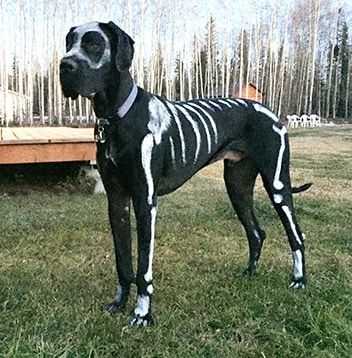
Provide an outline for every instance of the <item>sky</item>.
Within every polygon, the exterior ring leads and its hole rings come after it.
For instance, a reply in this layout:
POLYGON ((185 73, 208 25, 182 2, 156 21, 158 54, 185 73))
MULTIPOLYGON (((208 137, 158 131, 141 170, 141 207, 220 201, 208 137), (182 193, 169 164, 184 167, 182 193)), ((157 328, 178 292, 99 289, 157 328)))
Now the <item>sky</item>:
MULTIPOLYGON (((284 5, 282 10, 288 9, 291 2, 296 0, 221 0, 209 0, 205 1, 195 0, 153 0, 138 1, 126 0, 96 0, 92 1, 76 0, 0 0, 0 51, 7 53, 5 59, 7 66, 11 66, 14 53, 21 54, 17 56, 26 60, 21 66, 26 66, 29 56, 44 69, 51 59, 54 48, 63 54, 65 36, 70 27, 94 20, 105 22, 112 20, 132 36, 135 40, 137 53, 143 49, 144 56, 148 57, 152 51, 152 47, 155 42, 155 32, 151 28, 157 24, 157 20, 161 18, 161 26, 157 40, 166 43, 171 41, 171 33, 175 34, 173 40, 175 53, 182 51, 186 47, 183 55, 190 56, 194 34, 199 34, 200 40, 204 38, 207 22, 212 15, 215 19, 219 45, 230 46, 235 42, 240 27, 247 28, 262 16, 269 17, 272 10, 279 3, 284 5), (230 39, 224 35, 229 28, 230 39), (130 15, 126 10, 131 7, 130 15)), ((349 25, 352 33, 352 0, 331 0, 331 2, 344 4, 349 13, 349 25)), ((285 23, 279 22, 277 28, 283 27, 285 23)))

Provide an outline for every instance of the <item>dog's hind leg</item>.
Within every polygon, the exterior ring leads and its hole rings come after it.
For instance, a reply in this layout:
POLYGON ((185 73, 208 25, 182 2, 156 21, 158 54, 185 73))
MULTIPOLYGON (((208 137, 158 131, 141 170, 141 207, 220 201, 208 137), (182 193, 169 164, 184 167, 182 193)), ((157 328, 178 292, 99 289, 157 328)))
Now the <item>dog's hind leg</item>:
POLYGON ((258 174, 258 169, 252 160, 248 158, 245 158, 237 162, 234 162, 226 159, 224 162, 224 178, 228 194, 232 204, 246 232, 249 245, 249 260, 247 269, 243 272, 250 274, 254 273, 257 267, 263 243, 266 236, 265 231, 260 228, 253 210, 253 190, 256 178, 258 174))
POLYGON ((293 267, 292 280, 290 286, 292 288, 305 288, 306 284, 304 244, 304 236, 300 228, 295 215, 293 203, 291 183, 289 169, 289 146, 286 128, 279 123, 272 123, 270 127, 266 125, 266 129, 270 128, 272 134, 264 133, 262 141, 258 147, 256 155, 258 167, 266 190, 279 216, 287 234, 293 257, 293 267), (269 137, 271 142, 265 142, 269 137))

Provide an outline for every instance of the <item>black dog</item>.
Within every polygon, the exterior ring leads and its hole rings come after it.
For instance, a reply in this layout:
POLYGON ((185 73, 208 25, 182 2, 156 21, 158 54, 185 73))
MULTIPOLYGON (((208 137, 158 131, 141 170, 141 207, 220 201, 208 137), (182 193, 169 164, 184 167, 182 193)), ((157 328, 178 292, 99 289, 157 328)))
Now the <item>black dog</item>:
POLYGON ((157 207, 157 197, 174 191, 203 167, 218 160, 224 160, 224 178, 229 196, 235 210, 246 231, 249 244, 249 263, 246 272, 250 274, 255 271, 266 232, 261 229, 253 212, 253 190, 257 174, 261 175, 267 192, 285 228, 293 255, 294 266, 290 288, 304 288, 306 283, 303 235, 296 220, 291 193, 306 190, 310 183, 295 189, 291 187, 289 171, 289 146, 287 132, 274 114, 264 106, 252 101, 240 99, 206 99, 183 102, 172 102, 137 88, 129 72, 134 51, 132 39, 113 23, 98 23, 94 22, 71 29, 66 38, 67 52, 61 62, 60 75, 64 95, 75 99, 79 94, 91 99, 98 119, 95 130, 97 142, 97 163, 107 193, 110 222, 114 240, 117 270, 119 282, 116 297, 106 308, 113 313, 120 311, 128 299, 131 283, 136 282, 138 290, 137 304, 132 321, 133 325, 146 325, 152 322, 151 310, 152 284, 152 265, 157 207), (136 280, 132 269, 131 248, 130 207, 131 200, 135 211, 138 235, 138 266, 136 280))

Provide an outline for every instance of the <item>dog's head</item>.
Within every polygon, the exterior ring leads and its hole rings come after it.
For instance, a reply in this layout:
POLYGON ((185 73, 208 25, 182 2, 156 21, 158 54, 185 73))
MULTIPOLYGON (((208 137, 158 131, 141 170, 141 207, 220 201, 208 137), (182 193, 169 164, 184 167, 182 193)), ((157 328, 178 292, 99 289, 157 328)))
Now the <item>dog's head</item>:
POLYGON ((62 59, 60 65, 60 80, 65 97, 70 97, 75 100, 79 95, 86 97, 90 97, 104 89, 106 85, 117 72, 121 72, 128 71, 131 65, 134 51, 133 45, 134 41, 122 30, 112 22, 106 23, 91 22, 77 27, 72 27, 66 37, 66 53, 62 59))

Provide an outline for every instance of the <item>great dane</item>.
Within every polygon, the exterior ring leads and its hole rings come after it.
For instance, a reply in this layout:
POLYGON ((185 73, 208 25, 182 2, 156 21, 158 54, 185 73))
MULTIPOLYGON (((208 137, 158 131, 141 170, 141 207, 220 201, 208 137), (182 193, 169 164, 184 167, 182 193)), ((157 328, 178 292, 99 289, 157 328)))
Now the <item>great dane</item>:
POLYGON ((131 284, 136 282, 138 294, 131 325, 144 326, 152 323, 151 304, 153 291, 152 268, 158 196, 173 192, 202 168, 218 160, 224 160, 224 177, 226 188, 232 204, 245 229, 249 245, 249 262, 245 273, 252 274, 256 269, 266 234, 259 225, 253 211, 253 190, 258 173, 262 178, 265 188, 285 228, 293 256, 293 268, 291 288, 304 288, 306 284, 304 247, 304 236, 298 224, 294 211, 292 193, 306 190, 311 184, 305 184, 298 188, 291 187, 289 168, 289 145, 286 128, 281 124, 277 116, 262 104, 250 100, 222 98, 198 99, 182 102, 173 102, 137 87, 129 72, 134 52, 134 41, 122 30, 112 22, 106 23, 93 22, 80 26, 71 28, 66 38, 66 52, 60 64, 60 79, 65 96, 74 99, 79 95, 90 98, 98 119, 95 128, 97 147, 97 164, 107 193, 109 217, 114 241, 118 279, 116 297, 105 307, 113 314, 123 309, 128 299, 131 284), (132 269, 130 214, 131 202, 136 216, 138 239, 138 265, 136 278, 132 269))

